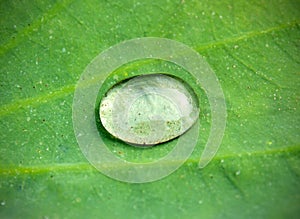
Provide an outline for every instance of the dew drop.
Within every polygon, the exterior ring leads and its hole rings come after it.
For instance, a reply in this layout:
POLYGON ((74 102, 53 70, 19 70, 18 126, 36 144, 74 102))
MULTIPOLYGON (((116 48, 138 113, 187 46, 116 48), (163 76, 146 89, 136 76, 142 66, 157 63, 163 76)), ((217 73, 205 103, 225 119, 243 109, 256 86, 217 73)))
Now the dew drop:
POLYGON ((197 119, 199 114, 198 99, 191 87, 180 79, 162 74, 152 74, 134 77, 128 80, 114 86, 108 91, 101 101, 99 111, 101 123, 106 130, 115 137, 123 141, 139 146, 150 146, 171 140, 181 135, 189 129, 194 124, 197 119))

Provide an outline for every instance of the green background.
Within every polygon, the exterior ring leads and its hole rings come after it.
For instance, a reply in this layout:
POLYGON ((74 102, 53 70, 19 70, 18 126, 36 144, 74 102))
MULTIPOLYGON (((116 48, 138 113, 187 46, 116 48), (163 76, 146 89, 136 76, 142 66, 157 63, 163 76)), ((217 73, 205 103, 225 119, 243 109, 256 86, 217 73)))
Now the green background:
MULTIPOLYGON (((296 0, 221 1, 164 1, 160 0, 146 1, 81 1, 77 0, 55 1, 32 1, 2 0, 0 4, 1 55, 0 92, 0 127, 1 131, 0 166, 0 218, 297 218, 300 213, 300 136, 299 91, 300 73, 299 38, 300 2, 296 0), (200 115, 203 139, 187 162, 174 173, 160 181, 144 184, 129 184, 116 181, 103 175, 91 166, 82 154, 77 144, 72 128, 72 102, 76 83, 84 69, 96 55, 107 48, 125 40, 145 36, 164 37, 184 43, 197 51, 206 59, 219 79, 226 99, 228 117, 227 126, 221 147, 212 162, 203 169, 198 169, 197 164, 209 131, 209 110, 204 109, 200 115)), ((135 150, 116 145, 116 154, 125 158, 135 150)), ((146 155, 154 158, 165 153, 165 148, 161 147, 146 155)))

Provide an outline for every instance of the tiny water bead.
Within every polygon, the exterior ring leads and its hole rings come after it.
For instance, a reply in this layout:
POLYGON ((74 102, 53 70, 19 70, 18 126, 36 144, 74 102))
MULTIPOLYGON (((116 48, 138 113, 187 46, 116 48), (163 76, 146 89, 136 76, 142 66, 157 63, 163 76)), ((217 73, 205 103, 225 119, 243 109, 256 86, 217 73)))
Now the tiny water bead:
POLYGON ((183 134, 194 124, 198 117, 199 113, 198 98, 190 86, 180 79, 162 74, 148 74, 146 75, 137 76, 113 86, 102 99, 100 103, 100 119, 103 126, 111 135, 127 143, 133 144, 137 146, 151 146, 171 140, 183 134))

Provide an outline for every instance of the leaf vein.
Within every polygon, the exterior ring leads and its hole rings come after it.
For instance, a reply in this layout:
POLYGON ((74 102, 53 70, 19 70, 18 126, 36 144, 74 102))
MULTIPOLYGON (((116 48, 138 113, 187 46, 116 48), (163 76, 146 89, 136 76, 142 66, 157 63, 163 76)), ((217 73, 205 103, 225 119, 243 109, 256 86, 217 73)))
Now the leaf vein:
POLYGON ((285 29, 292 28, 298 25, 300 23, 297 21, 292 21, 294 22, 290 22, 276 26, 266 29, 247 32, 244 34, 233 37, 223 39, 219 40, 216 39, 216 41, 205 44, 202 45, 195 48, 194 49, 198 51, 204 51, 209 49, 218 47, 222 46, 226 46, 228 44, 235 43, 239 41, 246 40, 263 35, 269 34, 269 33, 281 31, 285 29))
POLYGON ((51 19, 59 12, 64 9, 75 0, 63 0, 65 1, 60 1, 47 12, 43 15, 31 23, 31 25, 24 28, 20 31, 19 31, 17 35, 5 44, 1 46, 0 52, 0 56, 2 56, 15 47, 25 39, 24 35, 25 36, 29 36, 44 23, 51 19))
MULTIPOLYGON (((29 105, 36 105, 40 103, 44 103, 47 100, 55 99, 67 95, 75 90, 75 85, 68 85, 60 88, 60 89, 45 95, 31 98, 24 99, 11 103, 9 103, 0 107, 0 116, 6 115, 11 113, 17 110, 25 107, 29 105)), ((237 37, 225 39, 219 41, 217 40, 214 42, 194 48, 195 50, 200 51, 212 49, 219 46, 224 46, 228 43, 234 43, 238 41, 243 40, 261 35, 267 34, 271 32, 280 31, 286 28, 290 28, 297 25, 299 23, 295 21, 287 24, 284 24, 264 30, 251 32, 245 34, 237 37)), ((264 75, 255 71, 255 69, 248 64, 236 57, 234 57, 229 53, 230 55, 245 66, 250 70, 256 74, 261 76, 264 79, 274 84, 278 87, 281 87, 273 81, 268 78, 264 75)), ((2 54, 2 50, 0 50, 0 55, 2 54)))
MULTIPOLYGON (((20 166, 0 167, 0 175, 4 175, 35 174, 41 174, 51 172, 77 172, 97 170, 90 164, 81 162, 79 163, 71 163, 53 164, 49 165, 31 166, 20 166)), ((247 156, 252 156, 263 157, 267 155, 271 156, 281 154, 287 154, 293 152, 300 152, 300 145, 295 146, 291 146, 287 147, 261 151, 247 152, 240 154, 231 154, 220 156, 215 157, 213 162, 217 163, 221 160, 232 158, 237 158, 235 157, 241 158, 247 156)), ((192 163, 196 165, 199 161, 195 159, 189 159, 186 163, 192 163)), ((182 161, 177 161, 180 162, 182 161)))

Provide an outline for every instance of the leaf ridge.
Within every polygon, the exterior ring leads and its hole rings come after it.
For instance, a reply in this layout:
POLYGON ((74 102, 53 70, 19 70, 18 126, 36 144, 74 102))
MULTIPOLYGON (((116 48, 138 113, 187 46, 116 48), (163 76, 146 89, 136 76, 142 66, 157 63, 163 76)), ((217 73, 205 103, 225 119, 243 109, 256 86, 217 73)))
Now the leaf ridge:
MULTIPOLYGON (((35 105, 39 103, 43 103, 47 100, 55 99, 61 97, 70 93, 75 90, 75 85, 67 85, 60 88, 60 89, 45 95, 31 98, 23 99, 16 102, 5 104, 0 107, 0 116, 6 115, 11 113, 21 108, 23 108, 29 105, 35 105)), ((299 25, 297 21, 286 24, 277 26, 264 30, 254 32, 250 32, 244 35, 223 40, 213 42, 209 44, 203 45, 199 47, 193 48, 198 51, 202 51, 206 50, 213 49, 219 46, 226 46, 227 43, 234 43, 238 41, 270 33, 276 31, 280 31, 286 28, 290 28, 299 25)), ((272 83, 278 87, 282 87, 273 81, 262 74, 257 72, 254 68, 237 57, 234 57, 231 53, 227 53, 230 55, 242 64, 251 71, 258 75, 265 80, 272 83)), ((0 54, 1 56, 1 49, 0 54)))
POLYGON ((24 38, 24 36, 29 36, 45 22, 49 21, 50 20, 59 12, 64 9, 75 0, 64 0, 62 1, 58 1, 58 3, 50 9, 50 10, 40 17, 39 17, 34 21, 31 24, 31 25, 24 28, 20 31, 17 34, 17 35, 4 45, 1 45, 0 54, 0 56, 2 56, 10 50, 17 46, 20 42, 21 43, 24 38))
MULTIPOLYGON (((29 166, 20 166, 0 167, 0 175, 4 175, 35 174, 42 174, 42 173, 62 171, 62 172, 71 171, 76 172, 87 171, 96 170, 93 166, 87 162, 81 162, 79 163, 64 163, 52 165, 29 166)), ((263 151, 245 152, 242 154, 231 154, 214 157, 214 162, 218 162, 221 160, 237 157, 242 158, 240 157, 247 156, 263 156, 270 155, 287 154, 293 152, 300 152, 300 144, 295 146, 288 146, 288 147, 272 149, 263 151)), ((191 163, 197 165, 200 160, 194 159, 190 159, 185 163, 191 163)))
POLYGON ((229 38, 227 38, 219 40, 216 39, 216 40, 217 41, 205 44, 204 44, 195 48, 194 49, 198 51, 203 51, 207 50, 211 48, 217 48, 215 47, 225 46, 228 44, 235 43, 239 41, 246 40, 263 35, 269 34, 269 33, 281 31, 285 29, 292 28, 298 25, 299 23, 299 21, 294 21, 286 23, 276 26, 266 29, 247 32, 244 34, 229 38))

